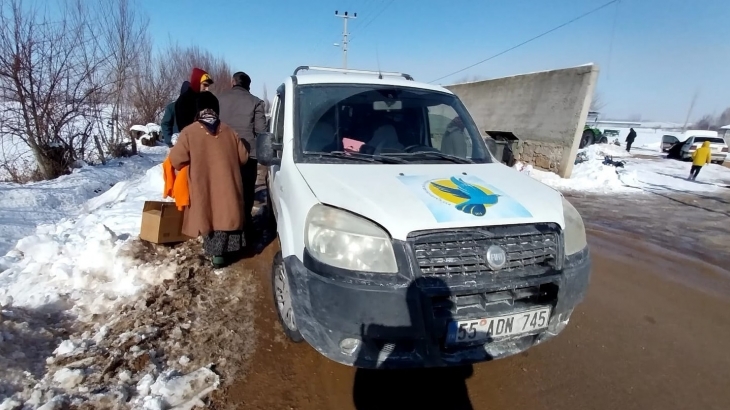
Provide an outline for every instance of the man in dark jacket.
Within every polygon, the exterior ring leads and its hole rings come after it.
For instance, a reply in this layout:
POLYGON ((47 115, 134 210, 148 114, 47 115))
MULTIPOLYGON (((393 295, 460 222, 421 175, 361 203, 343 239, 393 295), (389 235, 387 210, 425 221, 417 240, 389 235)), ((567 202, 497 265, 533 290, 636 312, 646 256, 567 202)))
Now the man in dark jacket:
MULTIPOLYGON (((201 92, 207 92, 208 87, 213 84, 213 80, 207 72, 199 68, 193 68, 191 76, 189 88, 179 96, 175 103, 174 110, 175 121, 180 132, 187 126, 195 122, 198 111, 197 103, 198 97, 201 92)), ((217 109, 220 107, 214 107, 217 109)))
POLYGON ((627 152, 630 152, 631 147, 637 135, 634 129, 630 127, 630 131, 626 139, 626 148, 627 152))
POLYGON ((249 160, 241 169, 243 182, 245 226, 247 230, 247 242, 253 243, 255 239, 251 238, 255 232, 249 230, 252 226, 251 221, 252 217, 251 213, 254 201, 258 164, 256 160, 255 144, 255 136, 266 131, 266 121, 263 101, 250 93, 251 78, 244 72, 236 72, 232 78, 232 88, 221 93, 218 97, 220 104, 220 120, 233 128, 238 134, 249 152, 249 160))
MULTIPOLYGON (((175 117, 175 101, 174 101, 167 105, 161 123, 161 131, 165 144, 172 148, 172 139, 173 135, 179 133, 179 129, 175 117)), ((183 81, 180 91, 180 95, 183 95, 190 87, 190 81, 183 81)))

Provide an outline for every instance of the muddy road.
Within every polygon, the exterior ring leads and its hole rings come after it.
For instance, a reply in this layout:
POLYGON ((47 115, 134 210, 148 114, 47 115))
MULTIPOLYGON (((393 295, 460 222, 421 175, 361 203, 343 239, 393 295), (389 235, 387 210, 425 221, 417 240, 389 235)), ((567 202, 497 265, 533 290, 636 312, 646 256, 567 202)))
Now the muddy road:
POLYGON ((467 368, 408 371, 361 371, 329 361, 305 343, 293 344, 285 340, 275 313, 271 291, 270 264, 277 249, 275 241, 256 257, 240 263, 252 271, 258 283, 255 324, 256 350, 244 374, 224 391, 221 407, 244 409, 308 409, 327 410, 407 408, 468 409, 730 409, 730 343, 730 273, 716 265, 730 267, 727 246, 730 242, 728 217, 719 218, 717 212, 728 212, 730 205, 718 206, 727 198, 651 198, 645 195, 637 199, 581 197, 572 199, 586 219, 594 265, 590 290, 585 300, 576 310, 567 329, 556 338, 516 356, 467 368), (634 211, 612 212, 611 200, 634 211), (674 216, 657 220, 657 211, 674 216), (652 207, 656 212, 639 212, 640 207, 652 207))

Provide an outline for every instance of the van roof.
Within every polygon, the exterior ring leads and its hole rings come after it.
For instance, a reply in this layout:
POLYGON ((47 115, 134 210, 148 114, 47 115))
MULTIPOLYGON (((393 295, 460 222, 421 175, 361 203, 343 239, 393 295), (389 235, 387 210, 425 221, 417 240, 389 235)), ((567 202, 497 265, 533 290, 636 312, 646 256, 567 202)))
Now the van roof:
POLYGON ((351 84, 374 85, 382 85, 404 87, 422 89, 453 94, 452 92, 445 88, 440 86, 409 80, 403 77, 395 76, 384 76, 380 80, 377 75, 348 73, 304 74, 296 74, 297 83, 302 85, 319 84, 351 84))

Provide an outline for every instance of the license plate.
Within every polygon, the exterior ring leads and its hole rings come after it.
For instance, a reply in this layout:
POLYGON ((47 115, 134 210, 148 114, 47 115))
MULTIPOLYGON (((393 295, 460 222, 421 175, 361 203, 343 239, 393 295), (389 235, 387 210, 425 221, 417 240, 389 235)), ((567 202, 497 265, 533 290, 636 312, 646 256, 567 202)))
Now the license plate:
POLYGON ((518 313, 478 319, 454 321, 449 324, 447 339, 447 344, 456 344, 480 342, 528 333, 548 327, 550 316, 550 307, 539 308, 518 313))

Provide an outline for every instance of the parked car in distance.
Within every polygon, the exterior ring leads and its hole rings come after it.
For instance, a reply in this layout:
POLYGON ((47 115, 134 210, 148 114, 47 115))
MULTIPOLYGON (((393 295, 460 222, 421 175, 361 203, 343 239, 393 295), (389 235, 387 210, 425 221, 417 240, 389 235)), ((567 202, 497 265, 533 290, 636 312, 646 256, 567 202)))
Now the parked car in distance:
POLYGON ((662 149, 665 150, 665 146, 671 142, 674 137, 674 143, 670 145, 666 152, 668 152, 668 158, 687 160, 691 159, 693 152, 701 146, 704 141, 709 141, 711 149, 711 159, 712 163, 721 164, 726 160, 729 150, 728 145, 723 138, 716 136, 693 135, 682 142, 678 142, 676 137, 665 135, 662 139, 662 149))

